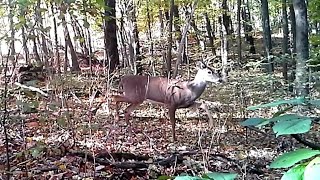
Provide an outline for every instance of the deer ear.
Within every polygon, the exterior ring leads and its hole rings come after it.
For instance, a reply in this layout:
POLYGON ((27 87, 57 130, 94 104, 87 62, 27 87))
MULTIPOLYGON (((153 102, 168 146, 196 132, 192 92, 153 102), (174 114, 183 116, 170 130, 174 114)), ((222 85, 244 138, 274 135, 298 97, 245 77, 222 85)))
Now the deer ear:
POLYGON ((202 69, 206 68, 206 66, 204 62, 202 61, 198 61, 196 65, 197 65, 197 68, 202 69))

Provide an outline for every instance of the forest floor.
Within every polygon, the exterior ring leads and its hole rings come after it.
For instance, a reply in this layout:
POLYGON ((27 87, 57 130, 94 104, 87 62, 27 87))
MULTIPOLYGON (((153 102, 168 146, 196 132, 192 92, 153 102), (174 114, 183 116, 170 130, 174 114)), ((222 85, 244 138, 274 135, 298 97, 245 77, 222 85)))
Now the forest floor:
MULTIPOLYGON (((248 70, 238 68, 230 72, 228 82, 216 85, 210 84, 200 99, 207 104, 215 121, 213 127, 208 127, 208 118, 202 110, 192 112, 188 109, 179 109, 176 114, 178 119, 176 127, 177 141, 172 142, 171 125, 166 115, 167 110, 160 106, 144 103, 140 108, 133 112, 131 120, 131 129, 126 125, 123 116, 118 123, 114 118, 114 105, 110 104, 105 104, 96 111, 92 111, 104 99, 105 91, 97 98, 91 98, 95 87, 103 90, 105 78, 97 78, 91 79, 87 77, 69 76, 62 79, 58 78, 44 84, 37 84, 38 87, 45 90, 48 83, 50 96, 45 98, 29 91, 20 89, 15 86, 9 86, 7 103, 7 108, 9 113, 7 131, 7 137, 0 135, 0 171, 2 178, 6 168, 7 148, 11 167, 11 175, 16 179, 129 179, 158 179, 161 175, 165 179, 186 173, 190 175, 200 175, 207 171, 238 173, 237 179, 279 179, 285 170, 269 169, 269 165, 279 154, 303 146, 289 136, 281 136, 276 138, 271 129, 252 130, 243 127, 239 124, 247 118, 255 116, 260 117, 271 117, 273 113, 277 112, 277 108, 254 111, 247 111, 246 107, 279 99, 291 97, 279 73, 272 76, 273 90, 270 86, 271 78, 259 68, 252 68, 248 70)), ((312 131, 307 135, 313 138, 317 138, 316 131, 312 131)), ((316 89, 313 94, 318 96, 316 89)), ((0 131, 3 135, 3 125, 0 131)), ((180 69, 189 69, 184 67, 180 69)))
MULTIPOLYGON (((251 112, 244 110, 249 106, 286 97, 279 78, 274 84, 278 85, 273 92, 269 91, 269 85, 266 79, 266 74, 257 72, 234 71, 230 76, 229 81, 223 84, 209 86, 201 98, 209 107, 215 120, 214 127, 208 128, 208 118, 203 111, 191 112, 187 109, 177 110, 178 120, 176 129, 177 135, 177 141, 172 143, 171 125, 166 116, 166 110, 160 106, 145 103, 132 114, 130 132, 122 116, 119 122, 114 121, 114 108, 112 104, 108 107, 102 106, 95 115, 91 110, 104 96, 94 100, 93 105, 89 106, 90 101, 85 89, 86 85, 81 86, 77 83, 86 84, 84 79, 69 84, 64 82, 64 88, 70 90, 63 105, 61 105, 61 99, 57 98, 61 89, 57 88, 53 91, 56 98, 43 98, 26 91, 9 90, 10 97, 9 106, 9 124, 7 132, 9 143, 9 152, 12 176, 18 179, 46 179, 50 177, 54 179, 69 178, 108 179, 155 179, 160 176, 167 175, 172 177, 184 173, 191 175, 203 174, 206 170, 220 172, 231 172, 238 173, 238 179, 280 179, 282 171, 267 168, 273 159, 282 153, 300 146, 297 142, 289 137, 277 137, 269 130, 260 132, 241 127, 240 122, 251 116, 270 117, 276 109, 251 112)), ((0 169, 6 169, 6 153, 5 138, 1 135, 0 142, 0 169)))

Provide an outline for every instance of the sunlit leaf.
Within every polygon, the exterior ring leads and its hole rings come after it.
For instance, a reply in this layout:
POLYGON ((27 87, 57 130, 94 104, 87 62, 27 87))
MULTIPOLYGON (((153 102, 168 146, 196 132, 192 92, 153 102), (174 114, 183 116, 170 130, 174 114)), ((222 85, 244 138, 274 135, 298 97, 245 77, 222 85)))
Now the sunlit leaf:
POLYGON ((305 169, 306 165, 302 164, 298 165, 290 169, 285 173, 284 174, 281 178, 281 180, 303 180, 303 176, 305 169))
POLYGON ((187 176, 178 176, 173 180, 203 180, 203 179, 199 177, 187 176))
POLYGON ((303 97, 300 97, 296 98, 288 100, 283 100, 275 101, 270 103, 254 106, 248 107, 247 110, 254 110, 262 108, 273 107, 275 107, 281 105, 288 104, 293 105, 297 105, 305 103, 305 98, 303 97))
POLYGON ((217 180, 234 180, 237 176, 237 174, 235 173, 224 173, 214 172, 210 172, 212 173, 208 173, 203 176, 203 177, 212 179, 217 180))
POLYGON ((314 159, 306 166, 304 174, 304 180, 311 180, 318 179, 320 176, 320 157, 317 157, 314 159))
POLYGON ((173 177, 165 175, 161 176, 160 176, 156 179, 159 180, 166 180, 173 179, 173 177))
POLYGON ((283 120, 278 122, 273 126, 273 130, 277 137, 278 136, 288 134, 298 134, 308 132, 311 128, 311 119, 307 117, 303 117, 305 118, 300 118, 283 120))
POLYGON ((316 155, 320 154, 320 152, 319 150, 303 149, 299 149, 297 150, 285 153, 280 156, 275 160, 271 163, 270 168, 287 168, 292 166, 298 162, 302 160, 310 158, 316 155))

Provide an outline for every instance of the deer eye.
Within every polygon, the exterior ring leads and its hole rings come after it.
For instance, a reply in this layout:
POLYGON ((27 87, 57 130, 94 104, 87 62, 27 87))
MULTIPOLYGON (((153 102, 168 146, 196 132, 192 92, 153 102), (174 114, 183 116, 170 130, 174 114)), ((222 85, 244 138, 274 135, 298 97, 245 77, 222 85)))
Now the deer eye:
POLYGON ((212 71, 209 71, 208 74, 212 74, 212 71))

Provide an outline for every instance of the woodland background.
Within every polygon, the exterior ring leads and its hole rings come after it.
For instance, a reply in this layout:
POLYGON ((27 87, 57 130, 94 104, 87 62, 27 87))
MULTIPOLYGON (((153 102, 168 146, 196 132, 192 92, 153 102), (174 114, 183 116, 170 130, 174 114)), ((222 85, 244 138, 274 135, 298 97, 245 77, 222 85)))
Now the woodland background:
POLYGON ((320 0, 263 0, 259 1, 245 0, 169 0, 124 0, 120 1, 110 0, 9 0, 0 2, 0 36, 1 102, 0 171, 2 179, 70 179, 74 178, 103 179, 198 179, 202 178, 216 179, 220 176, 229 179, 278 179, 282 176, 289 179, 302 177, 311 179, 319 177, 319 138, 318 99, 319 95, 320 27, 320 0), (146 103, 134 113, 130 124, 140 131, 128 135, 122 117, 119 122, 114 122, 114 107, 107 97, 117 91, 119 79, 123 74, 139 74, 186 79, 194 77, 194 65, 196 61, 205 59, 211 67, 221 69, 225 84, 210 85, 200 100, 209 106, 215 121, 213 128, 208 126, 208 118, 203 111, 192 112, 187 109, 179 110, 177 128, 178 142, 171 142, 170 123, 163 108, 146 103), (293 161, 274 160, 281 154, 293 161), (291 172, 289 167, 298 171, 291 172))

